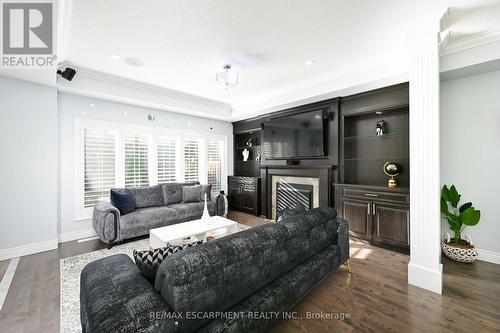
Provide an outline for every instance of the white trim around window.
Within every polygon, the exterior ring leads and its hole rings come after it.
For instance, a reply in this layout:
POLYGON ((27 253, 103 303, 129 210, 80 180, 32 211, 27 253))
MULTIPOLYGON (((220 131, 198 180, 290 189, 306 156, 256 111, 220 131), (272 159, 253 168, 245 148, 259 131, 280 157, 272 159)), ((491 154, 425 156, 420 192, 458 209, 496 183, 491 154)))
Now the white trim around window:
MULTIPOLYGON (((149 185, 158 185, 158 147, 159 141, 168 138, 175 140, 175 181, 181 182, 185 181, 185 139, 198 141, 198 180, 204 185, 208 179, 208 141, 219 140, 221 145, 221 171, 220 184, 215 187, 226 190, 227 185, 228 157, 228 135, 223 135, 190 131, 184 131, 176 129, 138 125, 106 121, 76 118, 74 124, 74 146, 75 170, 74 174, 75 202, 75 220, 83 220, 91 218, 93 207, 85 207, 85 153, 84 149, 85 139, 85 129, 94 130, 97 136, 101 131, 115 135, 114 157, 114 187, 125 187, 125 138, 127 133, 140 133, 147 136, 147 174, 149 185)), ((109 136, 101 140, 96 153, 92 156, 96 155, 101 163, 91 165, 92 169, 91 175, 99 174, 109 174, 110 159, 104 159, 103 148, 109 150, 109 136)), ((102 195, 102 188, 108 186, 98 177, 94 181, 87 179, 87 191, 91 187, 98 188, 96 196, 102 195)), ((137 155, 144 156, 143 144, 137 150, 137 155)), ((145 175, 143 169, 137 172, 138 175, 145 175)), ((145 164, 139 162, 138 169, 145 164)), ((89 172, 89 165, 87 161, 87 172, 89 172)), ((87 198, 87 206, 91 199, 87 198)))

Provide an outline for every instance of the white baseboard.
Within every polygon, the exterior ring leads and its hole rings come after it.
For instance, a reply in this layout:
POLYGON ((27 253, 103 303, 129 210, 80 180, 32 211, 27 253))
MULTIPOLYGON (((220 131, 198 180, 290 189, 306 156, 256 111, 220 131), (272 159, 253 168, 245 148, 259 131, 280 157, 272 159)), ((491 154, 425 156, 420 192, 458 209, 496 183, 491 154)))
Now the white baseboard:
POLYGON ((439 294, 442 294, 442 263, 439 270, 434 270, 418 265, 413 264, 411 261, 408 265, 408 283, 424 289, 426 289, 439 294))
POLYGON ((96 231, 92 228, 88 228, 90 229, 85 229, 77 231, 60 234, 57 237, 58 243, 60 243, 77 240, 97 236, 96 231))
POLYGON ((478 255, 479 253, 478 260, 496 264, 500 264, 500 253, 491 251, 478 249, 478 255))
POLYGON ((4 249, 0 250, 0 261, 13 258, 24 256, 36 253, 43 252, 56 249, 58 248, 58 244, 57 239, 52 240, 38 243, 25 245, 8 249, 4 249))

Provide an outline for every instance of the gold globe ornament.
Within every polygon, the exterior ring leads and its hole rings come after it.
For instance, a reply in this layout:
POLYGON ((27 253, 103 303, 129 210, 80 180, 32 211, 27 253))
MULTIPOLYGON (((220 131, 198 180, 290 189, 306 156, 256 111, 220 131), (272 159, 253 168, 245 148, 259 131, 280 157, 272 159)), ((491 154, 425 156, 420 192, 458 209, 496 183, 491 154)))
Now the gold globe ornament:
POLYGON ((391 177, 388 181, 388 187, 390 188, 394 188, 398 186, 397 179, 396 181, 395 177, 398 176, 400 171, 398 165, 393 162, 386 162, 383 167, 383 169, 384 173, 390 177, 391 177))

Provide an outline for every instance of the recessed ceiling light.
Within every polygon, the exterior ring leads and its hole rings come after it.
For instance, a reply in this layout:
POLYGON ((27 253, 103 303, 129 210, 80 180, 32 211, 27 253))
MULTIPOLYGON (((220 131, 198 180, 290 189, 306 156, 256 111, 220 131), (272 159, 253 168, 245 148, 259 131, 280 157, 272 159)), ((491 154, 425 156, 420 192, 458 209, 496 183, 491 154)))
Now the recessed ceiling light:
POLYGON ((121 58, 119 55, 113 54, 112 53, 111 58, 115 60, 120 60, 121 58))
POLYGON ((313 59, 305 61, 305 65, 307 66, 311 66, 315 64, 315 60, 311 60, 313 59))
POLYGON ((384 113, 381 111, 378 111, 374 112, 378 115, 380 115, 384 113))
POLYGON ((96 107, 95 106, 95 105, 96 104, 92 103, 88 105, 92 108, 96 107))
POLYGON ((124 60, 124 62, 131 66, 136 67, 141 67, 145 64, 144 63, 141 59, 134 57, 126 57, 122 60, 124 60))

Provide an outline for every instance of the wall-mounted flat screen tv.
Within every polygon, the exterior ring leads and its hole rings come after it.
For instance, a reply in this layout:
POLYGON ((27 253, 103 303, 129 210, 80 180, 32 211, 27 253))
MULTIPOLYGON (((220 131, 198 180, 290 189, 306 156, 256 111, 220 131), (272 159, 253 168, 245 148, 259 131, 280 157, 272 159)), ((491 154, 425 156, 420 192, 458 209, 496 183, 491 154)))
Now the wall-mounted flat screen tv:
POLYGON ((323 157, 327 155, 326 151, 328 136, 328 111, 324 109, 285 116, 266 120, 263 124, 263 142, 262 149, 263 157, 267 159, 302 159, 323 157))

